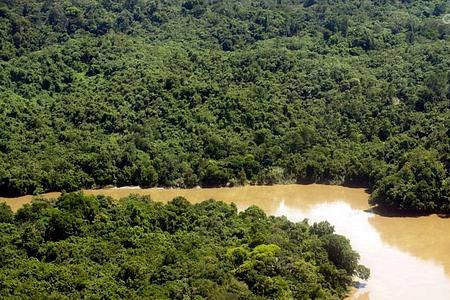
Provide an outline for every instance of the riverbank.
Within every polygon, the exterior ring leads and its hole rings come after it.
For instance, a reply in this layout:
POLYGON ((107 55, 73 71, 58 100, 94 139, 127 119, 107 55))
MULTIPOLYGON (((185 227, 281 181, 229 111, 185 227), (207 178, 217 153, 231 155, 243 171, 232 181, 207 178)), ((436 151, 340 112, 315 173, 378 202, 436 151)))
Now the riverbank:
MULTIPOLYGON (((270 202, 276 199, 286 199, 290 202, 307 207, 311 197, 314 197, 314 202, 335 198, 336 196, 348 199, 352 199, 352 208, 363 210, 370 208, 368 201, 369 194, 362 188, 352 188, 334 185, 316 184, 300 185, 302 184, 288 184, 286 185, 261 185, 263 186, 250 185, 235 187, 225 187, 205 188, 197 187, 189 189, 173 188, 141 188, 132 186, 130 187, 114 187, 99 189, 92 189, 82 190, 85 194, 92 195, 103 195, 110 196, 115 199, 123 198, 131 194, 145 195, 150 196, 153 200, 166 202, 178 196, 182 196, 193 202, 198 202, 210 199, 212 198, 226 202, 233 202, 235 198, 239 201, 244 193, 250 202, 260 201, 259 206, 270 206, 270 202)), ((31 202, 35 197, 48 198, 56 198, 62 193, 58 192, 49 192, 37 196, 30 195, 8 198, 4 197, 0 197, 0 202, 4 202, 10 206, 14 212, 24 205, 31 202)))

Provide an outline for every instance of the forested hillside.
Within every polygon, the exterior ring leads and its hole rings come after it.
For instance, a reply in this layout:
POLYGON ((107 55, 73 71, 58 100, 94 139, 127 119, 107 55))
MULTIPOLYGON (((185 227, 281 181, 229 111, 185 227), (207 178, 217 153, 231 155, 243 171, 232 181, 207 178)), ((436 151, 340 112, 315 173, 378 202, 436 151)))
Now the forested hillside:
POLYGON ((330 299, 343 298, 354 275, 367 279, 370 270, 358 264, 359 256, 351 248, 348 239, 333 233, 334 228, 325 222, 310 225, 306 222, 293 223, 284 218, 267 217, 262 210, 253 206, 238 214, 236 206, 210 200, 193 206, 186 199, 177 198, 166 204, 156 203, 145 197, 130 196, 118 203, 104 196, 85 196, 81 194, 64 194, 55 202, 41 200, 24 206, 14 216, 8 206, 0 203, 0 298, 5 299, 244 299, 330 299))
POLYGON ((366 186, 373 190, 371 203, 403 210, 450 212, 450 24, 446 24, 444 16, 450 12, 449 1, 343 0, 269 0, 265 1, 199 0, 68 0, 64 1, 2 0, 0 6, 0 192, 9 196, 55 190, 69 191, 104 185, 178 186, 183 187, 232 185, 249 183, 318 182, 366 186))

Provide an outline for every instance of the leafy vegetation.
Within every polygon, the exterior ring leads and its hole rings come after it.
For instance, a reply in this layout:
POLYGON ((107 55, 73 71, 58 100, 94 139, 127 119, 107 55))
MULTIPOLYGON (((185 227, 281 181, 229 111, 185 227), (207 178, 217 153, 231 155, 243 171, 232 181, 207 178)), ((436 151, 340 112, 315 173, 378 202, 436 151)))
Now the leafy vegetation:
POLYGON ((212 200, 193 205, 183 198, 176 198, 166 204, 154 202, 145 197, 131 196, 122 200, 118 203, 104 196, 85 196, 79 192, 60 196, 56 201, 38 200, 21 208, 14 216, 6 205, 0 206, 0 298, 5 299, 62 299, 66 298, 115 299, 332 299, 343 298, 354 275, 367 279, 370 270, 358 263, 359 256, 351 248, 348 239, 333 233, 333 227, 324 221, 310 226, 307 222, 293 223, 284 218, 267 217, 261 209, 253 206, 238 214, 236 206, 212 200))
POLYGON ((372 203, 393 209, 450 212, 450 121, 449 112, 450 26, 441 20, 449 12, 449 1, 381 1, 269 0, 265 1, 145 0, 7 0, 0 3, 0 193, 13 195, 59 190, 69 191, 104 185, 178 186, 182 187, 253 183, 266 184, 281 182, 320 182, 366 186, 373 190, 372 203))

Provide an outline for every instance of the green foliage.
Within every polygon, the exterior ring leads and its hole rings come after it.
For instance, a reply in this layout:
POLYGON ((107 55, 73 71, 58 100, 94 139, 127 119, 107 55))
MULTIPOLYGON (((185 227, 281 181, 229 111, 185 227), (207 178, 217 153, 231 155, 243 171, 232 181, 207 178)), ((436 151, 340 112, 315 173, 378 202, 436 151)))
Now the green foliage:
POLYGON ((12 211, 11 208, 4 203, 0 203, 0 223, 12 223, 14 216, 12 211))
POLYGON ((33 194, 56 190, 66 192, 107 185, 174 186, 180 187, 313 182, 366 186, 373 190, 372 204, 407 210, 449 212, 448 191, 450 167, 449 107, 450 83, 450 27, 442 22, 442 16, 450 12, 446 1, 287 1, 204 1, 104 0, 68 1, 17 0, 0 3, 0 194, 14 195, 33 194), (420 180, 412 179, 402 157, 417 147, 433 153, 434 169, 420 180))
POLYGON ((421 148, 417 148, 407 153, 401 160, 398 167, 393 170, 392 174, 384 178, 377 184, 374 192, 371 196, 371 201, 381 205, 407 211, 410 210, 421 212, 432 212, 438 210, 449 212, 450 204, 448 201, 448 190, 446 186, 445 166, 438 160, 435 152, 428 151, 421 148))
POLYGON ((103 196, 86 196, 81 193, 63 194, 54 202, 40 200, 19 210, 10 224, 0 222, 0 298, 47 299, 49 298, 170 299, 330 299, 342 298, 346 293, 354 275, 368 277, 368 269, 357 264, 358 256, 350 247, 348 240, 333 233, 333 228, 326 224, 309 226, 306 221, 301 223, 292 223, 283 218, 268 217, 255 206, 239 214, 235 206, 212 200, 193 205, 180 196, 166 204, 156 203, 145 197, 133 196, 123 199, 117 203, 103 196), (317 234, 313 227, 329 226, 325 234, 317 234), (251 245, 256 228, 261 242, 255 246, 251 245))

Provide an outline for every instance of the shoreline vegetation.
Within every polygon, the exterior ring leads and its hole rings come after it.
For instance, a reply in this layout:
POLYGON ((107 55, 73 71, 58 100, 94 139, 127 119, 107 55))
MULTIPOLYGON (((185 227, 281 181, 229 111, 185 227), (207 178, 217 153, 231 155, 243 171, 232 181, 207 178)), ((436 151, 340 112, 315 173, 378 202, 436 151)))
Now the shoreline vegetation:
MULTIPOLYGON (((434 212, 427 212, 411 210, 397 210, 370 204, 370 192, 368 188, 363 186, 352 186, 324 183, 311 183, 307 184, 291 183, 260 184, 250 183, 244 185, 238 185, 210 186, 206 187, 198 186, 187 188, 172 186, 140 187, 142 186, 120 186, 108 185, 100 187, 95 187, 71 192, 89 192, 115 190, 125 190, 130 191, 129 195, 133 195, 133 191, 163 190, 170 190, 177 191, 203 189, 227 189, 251 187, 292 186, 316 186, 339 187, 353 189, 364 189, 368 194, 368 199, 367 201, 368 207, 362 210, 382 216, 389 217, 420 217, 424 216, 437 215, 442 218, 450 218, 450 213, 434 212)), ((19 210, 19 208, 35 199, 47 198, 56 199, 61 195, 67 193, 66 191, 49 191, 44 193, 33 195, 11 196, 0 195, 0 203, 3 202, 13 207, 13 211, 19 210), (25 201, 20 201, 20 203, 12 203, 17 200, 17 201, 25 199, 25 201)), ((120 198, 112 197, 116 200, 120 200, 120 198)), ((99 194, 95 193, 95 195, 103 195, 99 194)), ((222 199, 216 199, 220 201, 222 199)))
MULTIPOLYGON (((91 195, 103 195, 108 196, 112 193, 118 192, 119 196, 112 196, 115 200, 135 194, 139 194, 141 196, 150 196, 151 191, 177 191, 181 193, 178 195, 174 194, 174 197, 184 194, 183 192, 194 192, 197 190, 205 190, 207 191, 231 189, 229 190, 240 189, 255 188, 264 187, 269 189, 272 187, 280 187, 288 189, 289 187, 308 188, 314 188, 312 192, 323 193, 322 188, 325 188, 325 194, 333 193, 334 191, 339 193, 341 188, 345 189, 364 190, 366 194, 368 190, 360 187, 347 187, 342 185, 322 184, 313 183, 309 184, 285 183, 287 184, 278 184, 264 185, 250 184, 235 186, 227 186, 205 187, 197 186, 189 188, 171 187, 151 187, 129 186, 121 186, 121 187, 110 185, 107 186, 81 190, 72 192, 80 192, 91 195)), ((25 195, 14 197, 10 197, 0 196, 0 202, 4 202, 13 208, 15 212, 25 204, 29 204, 35 199, 55 199, 64 194, 71 192, 61 191, 50 191, 45 193, 33 195, 25 195)), ((360 205, 361 209, 370 209, 367 199, 369 198, 369 194, 367 194, 367 198, 362 199, 360 205)), ((189 197, 185 197, 190 201, 189 197)), ((224 199, 216 199, 220 201, 224 199)), ((206 198, 201 200, 207 200, 206 198)), ((165 199, 168 201, 171 199, 165 199)), ((294 193, 298 191, 293 191, 294 193)))
POLYGON ((367 281, 370 270, 358 263, 360 257, 351 247, 348 239, 334 233, 334 228, 327 222, 310 224, 306 221, 295 223, 289 221, 284 217, 268 217, 259 207, 251 206, 239 214, 235 205, 213 200, 192 204, 182 197, 177 197, 165 204, 151 201, 149 197, 133 195, 116 202, 111 197, 66 193, 54 201, 37 201, 18 210, 15 214, 5 205, 0 204, 0 231, 2 237, 0 243, 0 266, 10 266, 0 268, 0 277, 2 281, 1 296, 27 298, 70 297, 81 298, 85 297, 182 299, 188 297, 198 299, 288 299, 293 298, 330 299, 343 298, 349 293, 355 276, 367 281))
MULTIPOLYGON (((450 214, 442 212, 429 212, 410 210, 397 210, 376 205, 372 205, 371 202, 370 190, 366 187, 362 186, 351 186, 326 183, 312 183, 304 184, 294 183, 282 183, 266 184, 248 183, 244 185, 238 185, 210 186, 206 187, 198 186, 187 188, 172 186, 157 186, 153 187, 131 186, 119 186, 109 185, 69 192, 63 191, 50 191, 40 194, 16 196, 8 196, 0 195, 0 203, 3 202, 12 207, 14 212, 35 199, 49 199, 47 198, 56 199, 61 195, 66 193, 79 192, 89 192, 115 190, 125 190, 130 191, 129 195, 133 195, 133 191, 162 190, 179 190, 214 189, 218 189, 254 187, 288 186, 309 186, 307 185, 319 186, 338 187, 354 189, 364 189, 368 194, 368 207, 362 210, 386 217, 420 217, 424 216, 437 215, 441 218, 449 218, 450 214), (25 199, 25 201, 20 201, 20 203, 13 203, 16 199, 17 201, 25 199)), ((116 200, 121 200, 119 198, 112 197, 116 200)), ((99 194, 95 193, 95 195, 103 195, 99 194)))
POLYGON ((450 212, 450 75, 450 26, 442 21, 450 9, 443 1, 336 1, 331 4, 322 0, 278 1, 233 1, 177 0, 162 4, 159 0, 73 1, 14 0, 0 3, 0 193, 12 195, 38 194, 53 190, 73 191, 96 185, 197 186, 239 185, 249 181, 267 184, 282 182, 326 182, 353 185, 367 185, 371 192, 371 203, 391 210, 446 213, 450 212))

